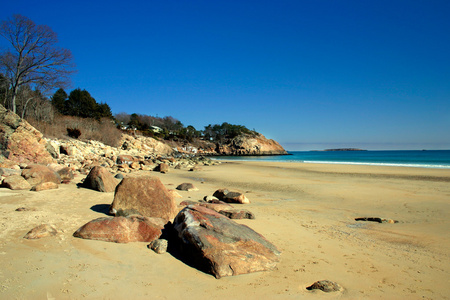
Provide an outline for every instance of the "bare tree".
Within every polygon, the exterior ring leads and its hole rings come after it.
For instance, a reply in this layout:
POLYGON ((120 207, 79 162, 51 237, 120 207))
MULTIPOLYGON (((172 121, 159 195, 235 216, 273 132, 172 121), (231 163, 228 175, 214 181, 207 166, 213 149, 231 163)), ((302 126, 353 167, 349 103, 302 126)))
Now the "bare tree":
POLYGON ((32 88, 38 89, 43 92, 49 91, 56 88, 64 88, 69 84, 70 80, 69 76, 74 72, 74 67, 70 50, 57 47, 57 35, 47 25, 37 25, 29 19, 20 15, 14 15, 12 19, 2 22, 0 29, 0 35, 4 37, 10 44, 10 49, 0 55, 0 67, 4 72, 9 81, 11 89, 10 101, 10 107, 16 114, 16 99, 19 87, 23 85, 28 85, 32 88))

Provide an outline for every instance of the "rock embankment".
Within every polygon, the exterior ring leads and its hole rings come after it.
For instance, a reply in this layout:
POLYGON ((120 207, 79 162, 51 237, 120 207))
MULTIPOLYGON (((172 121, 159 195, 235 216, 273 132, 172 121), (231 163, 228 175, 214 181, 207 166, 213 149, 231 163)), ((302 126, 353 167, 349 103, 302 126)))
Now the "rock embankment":
POLYGON ((256 155, 254 156, 263 155, 288 155, 287 151, 277 142, 272 139, 268 139, 260 133, 255 136, 251 135, 241 135, 232 139, 228 142, 223 144, 217 144, 215 152, 216 151, 217 155, 247 156, 256 155))

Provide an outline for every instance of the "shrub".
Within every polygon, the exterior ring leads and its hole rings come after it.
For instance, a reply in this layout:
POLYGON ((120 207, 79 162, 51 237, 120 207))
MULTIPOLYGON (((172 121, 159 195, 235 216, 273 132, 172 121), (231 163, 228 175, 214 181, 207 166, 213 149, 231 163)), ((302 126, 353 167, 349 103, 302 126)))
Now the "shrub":
POLYGON ((81 134, 81 131, 79 129, 75 128, 67 128, 67 130, 68 136, 73 138, 78 139, 78 138, 81 134))

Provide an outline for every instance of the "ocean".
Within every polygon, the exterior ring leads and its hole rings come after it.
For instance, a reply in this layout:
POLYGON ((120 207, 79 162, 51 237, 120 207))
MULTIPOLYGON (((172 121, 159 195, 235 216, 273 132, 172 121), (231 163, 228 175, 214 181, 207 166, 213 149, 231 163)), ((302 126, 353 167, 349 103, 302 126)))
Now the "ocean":
POLYGON ((428 168, 435 168, 450 169, 450 150, 397 150, 395 151, 288 151, 290 155, 276 156, 236 156, 216 157, 220 160, 233 160, 256 161, 287 162, 321 163, 336 164, 370 165, 387 166, 413 167, 428 168))

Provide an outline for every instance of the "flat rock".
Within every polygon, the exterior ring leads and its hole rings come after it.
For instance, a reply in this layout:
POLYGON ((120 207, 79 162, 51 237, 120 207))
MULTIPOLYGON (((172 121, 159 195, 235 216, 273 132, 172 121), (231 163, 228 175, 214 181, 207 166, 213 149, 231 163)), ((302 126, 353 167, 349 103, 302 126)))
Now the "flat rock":
POLYGON ((26 239, 39 239, 44 237, 53 236, 57 234, 57 231, 55 227, 51 225, 46 224, 42 224, 30 230, 24 237, 26 239))
POLYGON ((279 260, 280 253, 276 247, 265 239, 264 237, 245 225, 241 225, 214 211, 198 205, 186 206, 177 216, 174 221, 174 228, 177 232, 181 249, 187 260, 201 270, 212 274, 217 278, 273 269, 279 260))
POLYGON ((38 191, 36 192, 47 190, 54 189, 58 189, 59 187, 59 185, 53 182, 45 182, 34 186, 31 190, 34 191, 38 191))
POLYGON ((355 218, 355 221, 366 221, 382 223, 389 223, 394 224, 392 223, 397 223, 400 221, 389 219, 377 217, 361 217, 359 218, 355 218))
POLYGON ((223 210, 217 211, 221 214, 231 219, 255 219, 255 215, 251 212, 247 210, 237 209, 227 209, 223 210))
POLYGON ((7 177, 6 177, 2 182, 1 186, 13 190, 30 190, 31 186, 28 181, 23 178, 22 176, 18 175, 12 175, 7 177))
POLYGON ((100 166, 94 166, 91 170, 85 179, 83 185, 84 187, 95 190, 101 192, 114 192, 116 187, 118 184, 118 180, 114 178, 112 174, 105 168, 100 166))
POLYGON ((115 214, 120 209, 134 209, 139 212, 144 216, 162 218, 167 221, 172 220, 176 215, 178 211, 175 201, 165 186, 163 185, 158 177, 148 176, 142 176, 140 177, 128 177, 123 179, 116 189, 113 202, 112 202, 110 210, 111 214, 115 214))
POLYGON ((119 243, 138 242, 150 242, 159 238, 166 223, 165 220, 158 218, 152 218, 141 216, 137 216, 121 217, 104 217, 93 220, 84 225, 75 232, 73 236, 85 239, 98 240, 102 241, 119 243))

